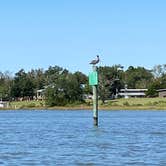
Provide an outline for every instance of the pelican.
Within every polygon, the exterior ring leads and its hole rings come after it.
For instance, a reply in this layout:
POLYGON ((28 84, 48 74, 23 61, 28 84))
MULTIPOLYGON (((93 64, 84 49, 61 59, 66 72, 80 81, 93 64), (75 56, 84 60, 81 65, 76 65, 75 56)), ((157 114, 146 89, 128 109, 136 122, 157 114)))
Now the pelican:
POLYGON ((99 55, 97 55, 97 59, 91 61, 90 64, 95 65, 98 63, 99 63, 100 59, 99 60, 99 55))

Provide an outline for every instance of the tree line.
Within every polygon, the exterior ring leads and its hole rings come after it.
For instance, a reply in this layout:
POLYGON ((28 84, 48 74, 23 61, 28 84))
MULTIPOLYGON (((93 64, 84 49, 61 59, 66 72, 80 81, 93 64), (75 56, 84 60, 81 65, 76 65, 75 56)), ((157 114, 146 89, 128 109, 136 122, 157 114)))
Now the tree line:
MULTIPOLYGON (((0 98, 3 100, 13 101, 22 100, 32 100, 36 99, 36 94, 37 90, 41 89, 45 89, 45 98, 46 104, 50 106, 61 105, 65 105, 68 103, 80 102, 84 102, 84 96, 87 95, 92 94, 92 90, 88 83, 88 76, 83 73, 78 71, 73 73, 61 67, 54 65, 56 66, 50 66, 47 70, 41 69, 33 69, 27 72, 23 69, 19 70, 13 77, 9 72, 0 72, 0 98)), ((156 65, 150 70, 143 67, 137 67, 129 66, 127 70, 124 70, 123 66, 119 65, 107 66, 102 66, 98 67, 99 77, 99 93, 100 99, 104 102, 108 99, 113 98, 118 92, 121 89, 127 84, 129 88, 137 88, 141 89, 146 88, 148 89, 146 96, 149 97, 157 97, 157 89, 161 89, 166 88, 166 64, 163 65, 156 65)))

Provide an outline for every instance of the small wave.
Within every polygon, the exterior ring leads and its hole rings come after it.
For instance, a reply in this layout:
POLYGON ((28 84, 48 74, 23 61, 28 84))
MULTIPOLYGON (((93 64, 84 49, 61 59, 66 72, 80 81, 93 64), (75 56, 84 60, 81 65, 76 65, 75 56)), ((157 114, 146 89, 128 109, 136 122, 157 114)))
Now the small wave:
POLYGON ((150 132, 151 135, 166 135, 166 132, 163 132, 158 131, 154 132, 150 132))

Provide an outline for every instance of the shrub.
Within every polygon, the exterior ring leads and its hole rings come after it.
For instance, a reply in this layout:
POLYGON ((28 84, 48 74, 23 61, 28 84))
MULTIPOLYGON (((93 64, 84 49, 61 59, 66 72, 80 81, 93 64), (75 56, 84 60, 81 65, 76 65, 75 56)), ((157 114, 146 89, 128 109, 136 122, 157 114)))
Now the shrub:
POLYGON ((122 103, 124 104, 122 105, 126 106, 130 106, 129 102, 127 101, 122 103))
POLYGON ((37 106, 35 104, 35 103, 31 103, 26 106, 30 108, 37 106))

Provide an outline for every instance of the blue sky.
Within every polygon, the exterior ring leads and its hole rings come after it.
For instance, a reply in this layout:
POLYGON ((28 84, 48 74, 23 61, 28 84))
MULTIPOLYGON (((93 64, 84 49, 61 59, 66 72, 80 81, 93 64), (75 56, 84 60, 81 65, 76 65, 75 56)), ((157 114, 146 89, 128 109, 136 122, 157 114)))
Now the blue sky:
POLYGON ((98 53, 101 57, 100 66, 108 65, 121 64, 126 68, 131 65, 136 66, 143 66, 147 68, 151 68, 155 65, 165 63, 166 57, 166 1, 162 0, 88 0, 24 0, 6 0, 0 2, 0 71, 4 71, 8 70, 14 73, 23 67, 27 72, 31 69, 43 68, 46 69, 51 65, 57 65, 66 68, 72 72, 77 71, 88 73, 90 69, 89 62, 92 58, 93 60, 98 53))

